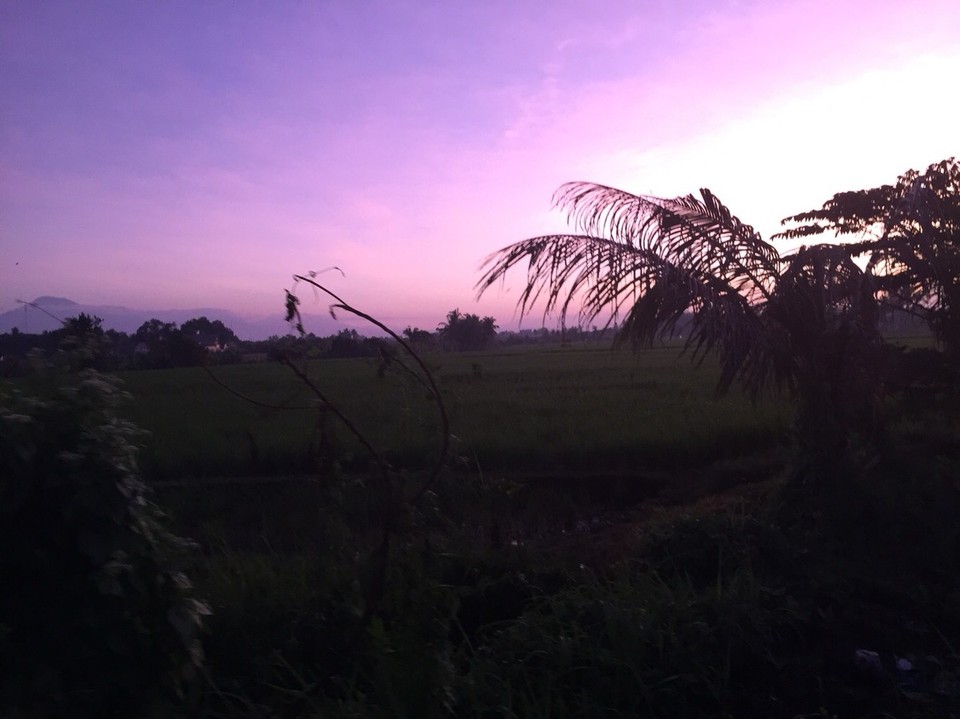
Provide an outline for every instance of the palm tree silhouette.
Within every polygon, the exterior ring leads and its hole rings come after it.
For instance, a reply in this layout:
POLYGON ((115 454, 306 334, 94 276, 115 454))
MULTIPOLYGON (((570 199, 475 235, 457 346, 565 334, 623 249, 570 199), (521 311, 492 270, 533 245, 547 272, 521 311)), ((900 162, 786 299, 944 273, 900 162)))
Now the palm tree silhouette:
POLYGON ((854 263, 842 245, 823 244, 805 247, 785 256, 734 215, 708 190, 674 199, 637 195, 599 184, 579 182, 562 185, 553 202, 565 210, 575 233, 534 237, 506 247, 486 258, 477 296, 504 280, 511 268, 526 265, 526 283, 517 304, 522 316, 542 302, 544 317, 556 311, 563 318, 575 310, 581 322, 619 322, 616 342, 640 345, 673 335, 682 324, 688 350, 696 361, 715 354, 721 363, 717 392, 723 394, 738 380, 755 398, 771 388, 784 388, 797 403, 796 430, 801 448, 825 459, 842 453, 853 433, 869 435, 877 426, 879 350, 878 316, 872 275, 854 263))

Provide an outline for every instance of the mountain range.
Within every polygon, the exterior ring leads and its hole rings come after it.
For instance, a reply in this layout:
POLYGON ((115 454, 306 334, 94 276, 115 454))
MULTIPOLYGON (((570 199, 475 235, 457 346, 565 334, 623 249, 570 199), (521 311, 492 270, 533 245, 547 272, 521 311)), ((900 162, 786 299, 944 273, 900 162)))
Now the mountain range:
MULTIPOLYGON (((231 311, 217 308, 173 309, 169 310, 135 309, 119 306, 82 304, 63 297, 41 296, 30 302, 21 302, 20 306, 0 314, 0 333, 8 333, 15 327, 21 332, 35 334, 58 329, 64 320, 82 313, 101 318, 104 329, 111 329, 130 334, 134 333, 143 323, 153 319, 180 324, 194 318, 204 316, 211 320, 220 320, 242 340, 262 340, 274 335, 283 335, 291 332, 291 328, 279 311, 273 316, 255 318, 241 315, 231 311)), ((319 336, 333 334, 345 328, 343 324, 326 315, 305 315, 303 319, 307 330, 319 336)))

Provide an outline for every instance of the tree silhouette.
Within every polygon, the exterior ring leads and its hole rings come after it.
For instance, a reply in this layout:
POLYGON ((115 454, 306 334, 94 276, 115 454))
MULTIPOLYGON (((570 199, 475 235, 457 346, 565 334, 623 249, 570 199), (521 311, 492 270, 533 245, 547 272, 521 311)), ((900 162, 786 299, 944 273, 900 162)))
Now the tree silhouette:
POLYGON ((75 317, 68 317, 64 322, 64 328, 67 333, 82 338, 91 335, 98 335, 103 334, 102 323, 102 319, 97 316, 92 316, 85 313, 81 313, 75 317))
POLYGON ((837 193, 820 208, 786 218, 782 223, 794 225, 777 236, 789 238, 804 238, 827 233, 858 236, 859 240, 847 246, 851 255, 864 254, 869 257, 869 269, 876 275, 880 297, 884 302, 923 317, 950 355, 960 358, 960 166, 954 158, 930 165, 922 174, 912 169, 900 176, 895 184, 870 189, 837 193))
POLYGON ((63 326, 60 330, 54 331, 54 335, 60 336, 60 348, 66 351, 70 365, 75 369, 87 369, 91 368, 101 370, 108 369, 109 361, 108 357, 111 341, 102 328, 102 318, 81 313, 75 317, 69 317, 63 321, 63 326))
POLYGON ((492 343, 496 336, 497 328, 495 319, 489 316, 482 318, 475 314, 463 314, 457 308, 448 313, 446 322, 440 324, 437 329, 441 342, 445 346, 460 351, 472 351, 484 349, 492 343))
POLYGON ((415 327, 407 326, 402 333, 403 337, 409 342, 415 345, 425 346, 430 344, 432 341, 434 336, 432 332, 415 327))
POLYGON ((510 245, 488 257, 478 288, 480 296, 516 266, 527 266, 526 284, 517 303, 522 315, 542 301, 545 315, 557 311, 563 318, 576 308, 581 324, 620 320, 617 343, 647 344, 671 335, 683 322, 687 348, 696 361, 714 353, 721 363, 717 391, 722 394, 737 380, 756 397, 770 387, 784 387, 796 401, 798 440, 811 457, 841 455, 853 433, 869 436, 877 428, 878 347, 877 312, 872 275, 853 262, 847 252, 835 245, 815 245, 783 257, 750 226, 739 221, 709 190, 673 199, 636 195, 596 183, 569 183, 560 188, 554 202, 565 209, 576 233, 535 237, 510 245))
POLYGON ((142 365, 152 368, 183 367, 202 365, 206 351, 181 331, 175 323, 166 323, 154 318, 142 324, 133 335, 133 340, 146 349, 146 354, 140 361, 142 365))
POLYGON ((186 321, 179 327, 183 334, 193 340, 199 345, 204 347, 215 346, 223 348, 229 345, 237 345, 240 340, 233 331, 219 320, 210 320, 204 316, 186 321))

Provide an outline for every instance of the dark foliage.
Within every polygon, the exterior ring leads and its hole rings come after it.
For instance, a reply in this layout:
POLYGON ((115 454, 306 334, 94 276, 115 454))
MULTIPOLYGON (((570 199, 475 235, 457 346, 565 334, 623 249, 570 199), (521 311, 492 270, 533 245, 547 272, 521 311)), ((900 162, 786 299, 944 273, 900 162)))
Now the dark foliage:
POLYGON ((222 364, 240 361, 239 341, 231 330, 218 320, 211 321, 204 317, 189 320, 182 327, 155 319, 145 322, 132 336, 113 330, 103 330, 102 319, 83 314, 63 320, 61 329, 36 335, 14 331, 0 336, 0 376, 14 377, 27 374, 34 368, 28 358, 32 352, 48 361, 58 353, 66 357, 75 370, 87 368, 106 371, 198 366, 204 364, 222 364))
POLYGON ((447 348, 459 351, 473 351, 485 349, 492 344, 496 337, 497 329, 496 320, 492 317, 481 318, 475 314, 463 314, 457 308, 448 313, 446 322, 440 324, 437 329, 441 344, 447 348))
POLYGON ((153 319, 144 323, 134 334, 132 338, 136 344, 134 350, 137 356, 136 365, 145 368, 190 367, 202 364, 206 353, 204 347, 198 344, 173 323, 164 323, 157 319, 153 319))
POLYGON ((178 569, 178 558, 185 544, 167 530, 163 516, 149 498, 147 489, 137 475, 132 440, 137 430, 114 416, 115 405, 123 396, 115 381, 86 369, 78 378, 52 377, 48 388, 36 396, 7 388, 0 390, 0 568, 0 671, 0 714, 7 716, 138 716, 154 712, 169 713, 183 703, 202 660, 198 634, 206 607, 192 598, 188 581, 178 569))
POLYGON ((924 318, 950 354, 960 355, 960 163, 950 158, 930 165, 923 173, 911 169, 900 176, 895 184, 870 189, 837 193, 820 208, 786 218, 782 223, 792 226, 777 236, 789 238, 804 238, 829 234, 855 238, 846 248, 853 255, 865 255, 869 260, 869 269, 876 275, 881 299, 890 305, 908 310, 924 318))
POLYGON ((221 350, 230 345, 237 345, 240 340, 231 329, 227 327, 219 320, 210 320, 204 316, 186 321, 180 327, 181 332, 202 347, 214 347, 221 350))

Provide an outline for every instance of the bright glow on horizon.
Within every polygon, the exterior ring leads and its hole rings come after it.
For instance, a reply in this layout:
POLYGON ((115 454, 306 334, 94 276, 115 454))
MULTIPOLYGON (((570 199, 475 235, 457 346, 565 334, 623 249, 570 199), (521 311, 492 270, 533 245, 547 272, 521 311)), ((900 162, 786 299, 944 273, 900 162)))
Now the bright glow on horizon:
MULTIPOLYGON (((769 238, 783 216, 818 206, 835 192, 893 182, 899 174, 959 153, 955 126, 960 100, 952 90, 960 71, 960 6, 951 0, 933 0, 920 11, 910 2, 782 0, 731 2, 600 2, 587 11, 578 3, 437 6, 425 2, 286 6, 283 13, 252 2, 217 7, 178 1, 154 6, 13 0, 0 9, 0 312, 39 295, 61 295, 82 303, 161 308, 218 307, 254 315, 278 314, 292 274, 337 264, 347 275, 324 277, 336 292, 399 329, 409 324, 432 329, 451 308, 497 317, 503 327, 512 327, 519 283, 474 302, 479 263, 490 253, 524 237, 568 229, 549 204, 556 187, 568 180, 593 180, 636 192, 673 196, 708 186, 739 216, 769 238)), ((304 296, 306 310, 324 313, 326 303, 304 296)))

